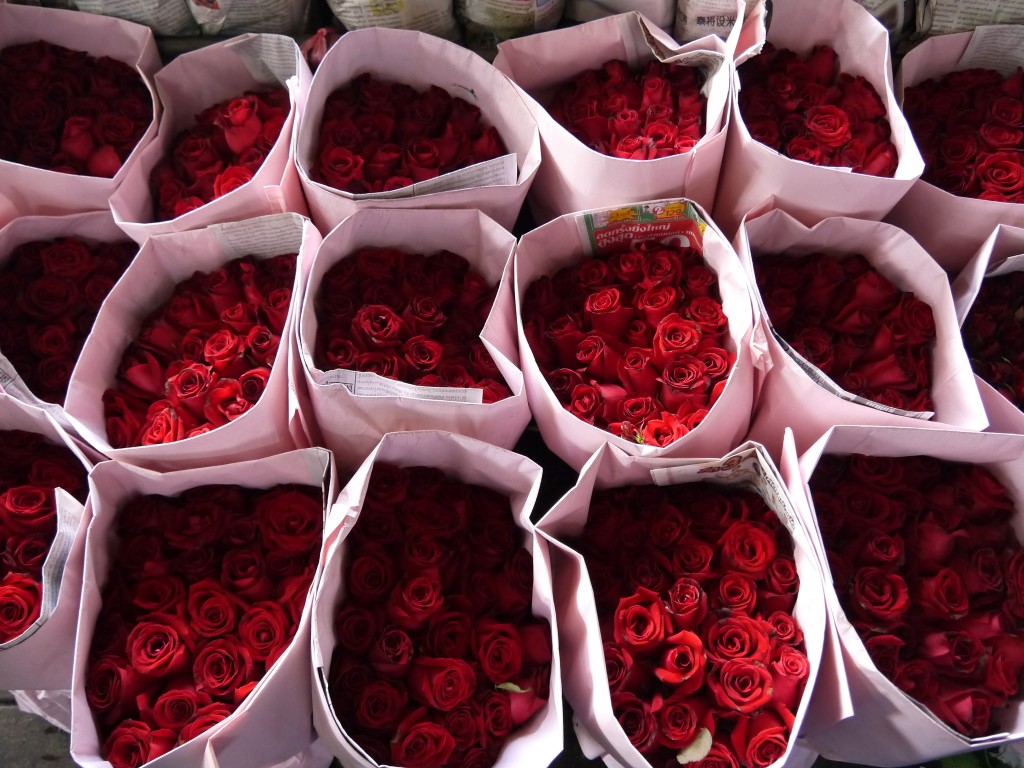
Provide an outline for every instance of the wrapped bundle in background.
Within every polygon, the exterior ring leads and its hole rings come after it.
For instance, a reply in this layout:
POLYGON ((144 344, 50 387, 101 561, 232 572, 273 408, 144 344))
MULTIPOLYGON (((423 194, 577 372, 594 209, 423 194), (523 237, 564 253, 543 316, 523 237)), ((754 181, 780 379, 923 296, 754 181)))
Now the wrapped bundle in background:
MULTIPOLYGON (((209 46, 179 56, 155 77, 156 87, 165 108, 158 138, 145 148, 109 203, 118 225, 139 243, 151 236, 276 213, 307 211, 292 153, 292 133, 298 123, 312 76, 294 40, 282 36, 251 34, 209 46), (224 168, 221 163, 213 164, 197 140, 179 148, 181 133, 195 126, 197 118, 218 103, 228 102, 225 111, 248 92, 264 93, 273 89, 287 89, 285 113, 261 123, 260 117, 239 115, 235 127, 230 114, 216 116, 217 125, 225 124, 230 129, 252 131, 237 147, 235 160, 263 156, 254 169, 250 160, 238 181, 228 182, 230 175, 243 169, 240 164, 224 168), (154 169, 170 161, 187 172, 194 186, 208 186, 218 197, 178 215, 158 216, 160 204, 174 208, 163 198, 171 196, 153 176, 154 169), (263 135, 272 127, 280 132, 275 139, 264 142, 263 135)), ((195 194, 181 182, 177 195, 183 200, 195 194)))
MULTIPOLYGON (((906 411, 850 395, 834 381, 846 373, 838 370, 826 376, 819 367, 782 346, 794 340, 777 337, 767 311, 761 315, 764 337, 772 362, 760 390, 750 436, 765 445, 775 457, 780 452, 785 427, 793 429, 798 450, 805 450, 835 423, 947 428, 980 430, 986 426, 984 411, 960 337, 947 276, 909 236, 888 224, 853 219, 829 218, 809 229, 782 210, 773 210, 745 221, 736 239, 736 248, 754 281, 755 263, 762 254, 784 254, 795 257, 818 252, 835 257, 858 254, 898 290, 911 293, 930 308, 935 343, 926 353, 933 415, 906 411)), ((886 293, 860 290, 842 308, 826 303, 827 320, 855 313, 866 319, 877 314, 886 293)), ((814 300, 823 299, 839 282, 825 282, 814 291, 814 300)), ((912 378, 896 376, 895 384, 908 388, 912 378)), ((764 306, 778 303, 775 296, 762 300, 764 306)), ((869 347, 887 336, 884 328, 869 347)), ((900 363, 890 354, 892 363, 898 371, 900 363)), ((799 312, 803 305, 792 305, 799 312)))
MULTIPOLYGON (((540 141, 536 123, 519 91, 497 70, 474 53, 452 43, 429 35, 403 30, 370 28, 347 33, 332 47, 316 71, 296 138, 296 160, 312 218, 324 233, 360 208, 477 208, 508 230, 512 229, 540 163, 540 141), (342 125, 331 140, 339 143, 321 147, 321 133, 328 96, 351 83, 360 75, 370 75, 375 81, 409 86, 421 95, 434 85, 467 102, 466 113, 479 109, 482 125, 494 127, 509 154, 392 191, 367 194, 344 192, 313 179, 312 172, 326 151, 343 156, 349 133, 342 125)), ((365 118, 372 126, 387 117, 365 103, 365 118)), ((362 160, 354 160, 350 169, 361 173, 362 160)), ((407 151, 396 144, 390 148, 402 157, 407 151)), ((412 122, 421 118, 410 114, 412 122)))
POLYGON ((0 394, 0 435, 2 439, 4 484, 0 491, 0 536, 5 554, 0 570, 0 600, 3 618, 0 635, 0 687, 13 690, 20 706, 66 730, 70 729, 70 693, 74 652, 73 641, 81 593, 84 544, 88 517, 84 505, 88 488, 86 476, 93 466, 75 443, 47 413, 0 394))
MULTIPOLYGON (((156 137, 160 108, 152 78, 161 65, 152 33, 148 28, 127 22, 68 11, 3 4, 0 8, 0 49, 43 41, 98 58, 109 57, 122 63, 135 72, 148 92, 150 104, 129 94, 120 102, 108 89, 105 96, 89 97, 90 109, 102 110, 98 118, 120 123, 110 129, 122 133, 125 118, 149 123, 126 158, 108 157, 104 166, 117 160, 119 167, 110 177, 78 175, 49 170, 0 159, 0 225, 5 214, 10 215, 8 204, 20 215, 48 215, 101 209, 128 174, 146 146, 156 137)), ((30 121, 26 127, 36 140, 45 143, 44 126, 31 121, 43 117, 52 120, 59 111, 57 101, 45 103, 41 113, 38 100, 34 106, 8 104, 7 109, 21 121, 30 121)), ((66 123, 59 144, 74 140, 73 151, 85 156, 90 148, 88 130, 73 138, 66 123)), ((40 88, 45 86, 47 75, 39 71, 40 88)), ((9 77, 24 78, 12 69, 9 77)), ((103 87, 109 89, 115 82, 103 82, 103 87)))
MULTIPOLYGON (((709 210, 714 201, 725 144, 732 67, 721 40, 711 37, 681 46, 636 12, 501 43, 495 65, 529 94, 528 103, 540 129, 544 159, 529 193, 529 202, 538 225, 562 214, 634 201, 686 196, 709 210), (637 74, 650 62, 662 62, 673 68, 693 67, 701 74, 700 96, 707 98, 698 122, 705 130, 686 152, 637 160, 609 154, 617 147, 609 145, 607 154, 590 147, 551 116, 556 108, 568 113, 586 115, 581 124, 602 107, 601 100, 613 98, 620 92, 621 84, 611 83, 606 94, 565 104, 559 91, 581 73, 599 69, 612 60, 622 61, 637 74)), ((674 116, 677 106, 669 96, 670 111, 674 116)), ((644 93, 642 115, 646 113, 648 97, 644 93)))
MULTIPOLYGON (((849 216, 879 220, 906 194, 923 169, 923 163, 891 87, 891 67, 887 33, 865 9, 852 0, 776 0, 766 41, 778 49, 789 49, 804 57, 817 45, 831 46, 838 56, 838 71, 855 78, 860 77, 879 95, 891 133, 888 139, 896 150, 895 167, 891 179, 850 171, 849 167, 818 166, 787 157, 753 138, 739 107, 745 100, 742 83, 734 98, 727 145, 713 216, 728 235, 733 236, 745 214, 772 196, 808 226, 830 216, 849 216)), ((802 120, 808 111, 801 107, 795 120, 802 120)))
MULTIPOLYGON (((946 175, 951 179, 966 172, 965 182, 981 177, 975 168, 981 154, 999 150, 988 147, 986 132, 976 128, 972 116, 988 116, 988 105, 973 106, 972 100, 991 93, 992 88, 982 88, 975 69, 984 68, 998 71, 1003 78, 1010 78, 1024 63, 1024 26, 996 26, 926 39, 902 59, 896 80, 897 98, 912 116, 921 118, 920 146, 939 144, 933 156, 926 158, 925 176, 945 165, 944 154, 955 159, 946 175), (928 81, 960 72, 964 81, 951 85, 943 95, 936 93, 917 99, 914 106, 907 102, 907 91, 928 81), (968 145, 954 131, 940 132, 936 124, 954 116, 971 121, 966 129, 968 145), (961 149, 955 150, 953 145, 959 138, 961 149), (942 140, 946 135, 950 141, 947 149, 942 140)), ((1024 203, 956 195, 922 179, 917 181, 887 216, 886 220, 910 233, 941 266, 954 274, 963 268, 999 223, 1024 228, 1024 203)), ((1024 194, 1024 167, 1018 159, 1015 168, 995 169, 1004 182, 1024 194)), ((1017 82, 1018 115, 1024 100, 1017 82)), ((1021 133, 1012 127, 1003 134, 1021 133)))

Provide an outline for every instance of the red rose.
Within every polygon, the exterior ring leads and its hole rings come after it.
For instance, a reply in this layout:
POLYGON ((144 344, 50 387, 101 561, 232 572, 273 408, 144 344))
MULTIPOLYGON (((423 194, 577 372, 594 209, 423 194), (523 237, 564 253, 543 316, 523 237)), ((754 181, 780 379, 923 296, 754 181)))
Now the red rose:
POLYGON ((782 758, 787 749, 789 737, 793 722, 792 715, 787 714, 786 719, 770 709, 766 709, 749 718, 743 717, 737 719, 735 728, 731 735, 730 740, 735 751, 750 768, 767 768, 782 758))
POLYGON ((368 649, 367 658, 374 671, 387 678, 400 678, 405 675, 414 655, 414 647, 412 639, 405 631, 395 628, 387 628, 372 640, 368 649))
POLYGON ((718 620, 707 629, 705 640, 705 647, 708 657, 719 664, 736 659, 745 659, 762 664, 767 664, 772 650, 770 635, 771 626, 761 619, 742 616, 727 616, 718 620))
POLYGON ((688 576, 684 576, 675 582, 668 591, 668 609, 672 617, 673 626, 680 630, 694 630, 701 624, 708 612, 708 603, 707 596, 698 581, 688 576))
POLYGON ((196 691, 208 693, 213 698, 231 698, 237 689, 257 679, 252 657, 245 645, 240 642, 238 637, 230 635, 208 641, 197 653, 193 665, 193 675, 196 682, 196 691))
POLYGON ((0 582, 0 642, 7 642, 21 635, 30 628, 39 615, 41 598, 41 587, 35 580, 25 575, 11 572, 6 574, 0 582))
POLYGON ((355 709, 355 719, 362 727, 374 730, 386 730, 396 724, 404 711, 409 698, 404 688, 388 680, 376 680, 369 683, 360 693, 355 709))
POLYGON ((425 719, 426 713, 422 708, 413 712, 400 723, 395 736, 391 743, 391 759, 395 764, 414 768, 429 768, 447 763, 455 747, 455 739, 441 726, 425 719))
POLYGON ((616 641, 638 654, 655 649, 664 639, 670 627, 670 620, 660 597, 657 593, 641 587, 633 595, 621 599, 615 612, 614 621, 614 636, 616 641))
POLYGON ((777 658, 769 665, 773 680, 773 702, 790 711, 795 711, 799 705, 810 670, 810 663, 805 654, 790 645, 783 645, 777 658))
POLYGON ((178 738, 180 743, 184 743, 193 739, 209 730, 233 714, 233 708, 225 703, 214 702, 199 709, 193 718, 180 732, 178 738))
POLYGON ((140 674, 153 677, 169 677, 187 670, 192 662, 192 638, 187 625, 178 617, 167 614, 151 614, 140 619, 126 639, 126 648, 131 665, 140 674))
POLYGON ((649 705, 631 693, 619 693, 612 696, 612 708, 618 722, 629 741, 642 754, 649 753, 658 746, 657 738, 658 730, 657 721, 649 705))
POLYGON ((774 538, 764 527, 756 523, 738 522, 732 524, 722 535, 719 541, 722 551, 723 564, 756 578, 763 576, 776 555, 776 547, 774 538))
POLYGON ((661 682, 675 687, 675 691, 682 695, 697 691, 704 683, 706 656, 700 637, 691 632, 681 631, 664 639, 670 646, 662 652, 659 666, 654 669, 654 674, 661 682))
POLYGON ((211 699, 207 694, 198 692, 190 685, 183 683, 181 687, 170 688, 157 697, 151 708, 142 711, 142 717, 156 729, 166 729, 176 733, 186 726, 196 715, 201 708, 211 704, 211 699))
POLYGON ((251 605, 238 621, 238 638, 254 661, 264 662, 269 669, 289 646, 294 628, 283 609, 275 601, 264 601, 251 605))
POLYGON ((806 128, 813 140, 824 146, 833 148, 842 146, 851 139, 850 122, 846 112, 839 107, 828 105, 813 107, 806 112, 806 128))
POLYGON ((177 744, 178 734, 168 729, 152 730, 146 723, 136 720, 123 720, 110 734, 102 745, 101 752, 114 768, 135 768, 153 760, 171 750, 177 744))
POLYGON ((709 687, 718 706, 728 710, 746 714, 759 710, 772 698, 772 677, 767 668, 761 664, 745 659, 734 659, 725 662, 716 673, 708 677, 709 687))
POLYGON ((30 485, 15 485, 0 494, 0 525, 9 532, 15 534, 49 533, 55 529, 56 513, 53 490, 30 485))
POLYGON ((425 705, 441 711, 450 711, 470 697, 475 689, 476 677, 471 667, 464 661, 457 659, 446 659, 418 656, 412 662, 406 679, 410 695, 413 699, 425 705))
POLYGON ((703 697, 674 692, 671 696, 662 701, 656 712, 658 727, 657 740, 660 745, 677 752, 695 744, 696 740, 705 732, 709 741, 716 731, 715 713, 703 697))
POLYGON ((862 567, 855 571, 851 587, 853 599, 852 607, 855 614, 867 620, 889 623, 902 617, 911 605, 907 586, 902 577, 895 573, 888 573, 876 567, 862 567))

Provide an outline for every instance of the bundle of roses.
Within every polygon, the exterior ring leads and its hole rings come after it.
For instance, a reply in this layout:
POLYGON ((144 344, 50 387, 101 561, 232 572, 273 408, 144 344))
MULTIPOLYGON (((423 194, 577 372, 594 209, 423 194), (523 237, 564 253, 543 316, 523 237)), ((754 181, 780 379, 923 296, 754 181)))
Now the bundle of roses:
POLYGON ((212 759, 221 766, 274 765, 307 748, 312 740, 309 636, 312 586, 319 574, 327 504, 336 492, 336 479, 329 451, 306 448, 254 460, 157 473, 117 461, 103 462, 90 473, 90 520, 84 546, 83 584, 73 659, 71 753, 81 764, 195 766, 212 759))
POLYGON ((383 80, 363 72, 327 97, 320 126, 316 160, 311 168, 311 178, 341 191, 357 194, 392 191, 504 155, 507 149, 496 128, 486 124, 478 107, 436 85, 421 91, 402 83, 383 80))
POLYGON ((772 455, 778 455, 787 429, 793 432, 798 453, 806 450, 836 423, 982 430, 988 424, 977 383, 961 339, 949 277, 911 236, 887 223, 834 216, 809 227, 780 209, 748 216, 737 236, 737 248, 752 283, 760 280, 759 300, 771 363, 758 394, 758 407, 748 437, 764 445, 772 455), (767 266, 758 265, 763 253, 767 266), (795 412, 793 402, 803 405, 795 412))
POLYGON ((836 51, 826 45, 816 46, 805 58, 786 48, 777 49, 769 42, 760 53, 737 68, 742 88, 739 95, 739 106, 744 123, 754 139, 788 157, 816 165, 848 167, 856 173, 892 177, 898 165, 897 149, 890 139, 891 130, 885 103, 868 80, 862 76, 853 76, 841 71, 836 51))
POLYGON ((520 91, 486 60, 466 53, 465 48, 438 37, 406 29, 369 27, 347 31, 327 52, 313 77, 295 144, 295 162, 312 218, 322 232, 328 232, 349 216, 362 208, 411 209, 476 209, 511 231, 540 163, 540 140, 536 124, 520 91), (382 57, 381 51, 402 52, 382 57))
POLYGON ((0 128, 0 160, 63 173, 111 178, 115 175, 153 122, 154 105, 148 86, 135 68, 108 56, 97 57, 43 40, 7 45, 0 52, 0 113, 6 117, 0 128))
POLYGON ((150 183, 156 219, 161 221, 176 218, 230 192, 251 181, 276 143, 290 111, 289 93, 284 87, 260 92, 248 91, 235 98, 218 102, 196 115, 194 125, 178 133, 171 145, 169 154, 156 164, 150 173, 150 183))
POLYGON ((581 726, 617 763, 636 767, 690 764, 703 768, 734 768, 798 762, 794 737, 807 729, 808 703, 821 657, 826 625, 820 568, 796 508, 770 458, 758 444, 746 443, 718 459, 672 460, 631 456, 607 442, 592 455, 575 484, 536 525, 538 533, 553 544, 563 660, 576 673, 565 680, 566 695, 581 726))
POLYGON ((784 755, 810 669, 801 631, 792 614, 800 584, 790 540, 776 513, 754 491, 704 482, 671 486, 629 486, 594 492, 583 533, 572 546, 585 558, 599 618, 613 712, 628 740, 652 765, 692 762, 702 765, 729 763, 747 768, 766 768, 784 755))
POLYGON ((937 335, 931 307, 909 291, 901 291, 859 254, 831 255, 817 252, 802 256, 783 254, 758 254, 752 261, 761 298, 773 327, 797 353, 848 392, 900 410, 931 411, 932 353, 937 335))
POLYGON ((323 496, 321 488, 283 483, 263 490, 223 484, 193 487, 176 496, 142 495, 123 502, 116 514, 108 572, 88 651, 83 690, 97 728, 101 757, 117 768, 142 765, 204 733, 234 713, 287 651, 295 635, 319 559, 323 530, 323 496))
POLYGON ((510 734, 543 706, 548 695, 552 641, 547 623, 532 616, 533 559, 514 520, 508 497, 486 487, 458 480, 431 466, 401 467, 376 461, 356 526, 349 536, 343 600, 334 618, 338 645, 332 658, 329 684, 333 708, 347 734, 377 762, 415 768, 492 765, 510 734))
POLYGON ((64 445, 53 442, 40 433, 21 429, 2 429, 0 433, 0 645, 20 637, 40 618, 43 584, 43 569, 57 531, 60 506, 55 490, 59 487, 83 504, 87 493, 86 470, 79 458, 64 445))
POLYGON ((707 99, 702 90, 706 77, 700 68, 691 66, 673 66, 654 59, 639 69, 631 69, 625 60, 613 59, 604 63, 601 68, 581 72, 554 92, 546 106, 552 118, 594 151, 617 158, 643 160, 689 152, 705 133, 707 99))
POLYGON ((1002 202, 1024 203, 1024 71, 1019 65, 1012 75, 1004 77, 994 69, 971 68, 928 79, 903 89, 903 109, 925 161, 923 180, 955 195, 1002 202))
POLYGON ((115 448, 169 443, 210 432, 242 416, 258 403, 267 385, 282 342, 282 335, 291 310, 297 255, 293 253, 260 260, 251 256, 231 260, 220 269, 208 273, 195 272, 191 278, 176 285, 170 298, 145 319, 135 339, 123 353, 113 384, 103 394, 107 440, 115 448))
POLYGON ((664 199, 683 195, 710 209, 713 204, 725 147, 726 121, 733 67, 721 40, 711 35, 680 45, 642 13, 632 11, 502 42, 493 64, 528 94, 527 104, 536 119, 544 147, 544 161, 530 192, 530 208, 537 223, 568 213, 608 207, 630 201, 664 199))
POLYGON ((885 218, 914 237, 944 269, 953 274, 961 271, 984 245, 991 232, 1001 225, 1024 226, 1024 206, 1019 204, 1024 194, 1024 121, 1024 50, 1018 45, 1008 46, 995 71, 983 55, 994 47, 987 37, 1005 34, 1020 36, 1019 26, 982 26, 972 31, 931 36, 903 57, 896 77, 897 95, 925 162, 922 178, 885 218))
POLYGON ((992 275, 985 278, 961 328, 964 344, 975 373, 991 385, 1019 409, 1024 410, 1024 271, 1014 271, 1006 274, 992 275))
POLYGON ((317 328, 313 360, 320 370, 345 369, 364 371, 420 386, 482 388, 484 403, 496 402, 512 395, 495 363, 479 336, 491 310, 496 290, 462 256, 446 250, 429 255, 384 247, 365 247, 339 261, 324 274, 316 300, 317 328))
POLYGON ((889 33, 863 5, 853 0, 777 0, 773 5, 764 51, 739 65, 732 120, 713 214, 718 225, 733 235, 748 212, 774 196, 776 206, 792 211, 810 222, 837 215, 875 221, 883 219, 919 179, 924 164, 894 95, 889 33))
POLYGON ((859 454, 821 456, 811 476, 809 487, 840 604, 879 671, 900 689, 961 735, 975 738, 1007 729, 1000 711, 1018 697, 1018 680, 1024 669, 1022 628, 1024 555, 1012 522, 1018 511, 1012 495, 997 476, 985 466, 918 455, 896 457, 859 454))
POLYGON ((525 334, 538 365, 559 402, 576 417, 633 443, 665 447, 698 426, 722 393, 736 359, 718 289, 717 275, 706 263, 699 248, 668 245, 650 239, 610 255, 587 258, 530 282, 523 295, 521 312, 525 334))
POLYGON ((0 292, 6 299, 0 307, 0 350, 36 397, 49 403, 62 404, 75 363, 102 303, 137 251, 137 246, 130 242, 92 242, 72 235, 51 239, 22 242, 1 258, 5 263, 0 268, 0 292))

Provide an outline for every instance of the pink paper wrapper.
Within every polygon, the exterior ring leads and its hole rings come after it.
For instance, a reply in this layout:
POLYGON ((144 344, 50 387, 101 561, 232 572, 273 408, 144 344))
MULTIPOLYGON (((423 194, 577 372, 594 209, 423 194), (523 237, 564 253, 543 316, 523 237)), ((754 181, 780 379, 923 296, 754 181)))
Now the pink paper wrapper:
POLYGON ((523 202, 540 164, 541 146, 536 123, 518 89, 495 68, 474 53, 451 42, 424 33, 376 27, 348 32, 330 49, 318 68, 308 95, 307 106, 295 135, 295 155, 303 188, 315 224, 325 233, 360 208, 477 208, 509 231, 513 228, 523 202), (410 197, 388 198, 360 198, 312 180, 309 175, 317 154, 325 101, 331 93, 365 71, 379 79, 405 84, 422 91, 435 84, 481 108, 484 121, 496 128, 510 153, 514 153, 517 170, 509 183, 500 184, 465 181, 467 175, 477 179, 484 164, 443 176, 431 183, 430 192, 410 197))
POLYGON ((928 421, 842 399, 815 381, 774 337, 765 311, 761 313, 762 334, 770 352, 772 365, 764 379, 749 437, 764 444, 772 455, 778 457, 785 428, 792 428, 798 452, 804 450, 835 424, 866 424, 983 430, 987 423, 974 379, 960 336, 946 275, 908 235, 887 224, 844 218, 829 218, 809 229, 783 211, 773 210, 745 221, 736 239, 736 248, 753 282, 752 258, 760 253, 791 253, 798 255, 820 251, 836 255, 862 253, 869 263, 901 290, 909 290, 933 309, 937 339, 932 354, 931 376, 935 418, 928 421))
MULTIPOLYGON (((916 239, 941 266, 955 273, 963 268, 979 249, 994 229, 1001 224, 1024 228, 1024 204, 981 200, 954 195, 919 179, 886 217, 886 221, 904 229, 916 239)), ((930 37, 914 48, 903 58, 896 76, 896 95, 901 105, 905 89, 929 79, 941 77, 968 65, 962 61, 976 32, 971 31, 930 37)), ((1006 64, 1024 65, 1024 53, 1018 49, 1005 54, 1006 64)))
POLYGON ((609 765, 649 768, 649 762, 633 747, 613 713, 595 597, 585 559, 567 543, 581 534, 587 521, 591 500, 596 490, 632 485, 673 485, 706 480, 726 485, 755 483, 754 487, 778 514, 791 533, 800 581, 799 595, 793 614, 804 633, 806 654, 811 668, 785 755, 772 765, 809 767, 817 755, 795 744, 809 710, 811 692, 818 679, 826 622, 822 575, 805 521, 800 518, 783 485, 782 478, 761 446, 746 442, 719 459, 652 459, 630 456, 608 444, 599 448, 583 468, 576 483, 537 524, 538 535, 549 542, 554 560, 556 601, 565 669, 565 693, 577 720, 584 727, 591 756, 602 756, 609 765))

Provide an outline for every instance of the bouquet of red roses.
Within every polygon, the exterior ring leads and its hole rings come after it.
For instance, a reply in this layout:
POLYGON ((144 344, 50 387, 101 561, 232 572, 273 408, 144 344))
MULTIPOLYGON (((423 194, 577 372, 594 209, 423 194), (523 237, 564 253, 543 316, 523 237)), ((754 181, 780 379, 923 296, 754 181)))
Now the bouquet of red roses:
POLYGON ((317 247, 320 237, 309 221, 293 214, 283 214, 149 238, 103 306, 70 383, 65 409, 85 439, 110 457, 132 455, 132 462, 159 462, 164 469, 204 466, 227 455, 237 459, 259 458, 295 447, 289 417, 287 384, 290 336, 301 295, 304 255, 317 247), (248 424, 240 438, 234 439, 236 422, 248 424))
POLYGON ((906 411, 931 411, 932 353, 936 337, 932 308, 910 292, 898 289, 860 254, 831 255, 818 252, 802 256, 782 254, 758 254, 753 261, 755 276, 771 324, 794 351, 848 392, 884 405, 906 411))
POLYGON ((652 19, 635 11, 593 20, 582 24, 501 42, 494 64, 530 95, 529 106, 537 120, 544 144, 545 159, 530 193, 531 210, 539 223, 570 212, 607 207, 626 202, 684 196, 710 209, 713 205, 725 144, 732 66, 720 39, 687 37, 693 43, 679 44, 652 23, 652 19))
POLYGON ((326 98, 320 129, 316 163, 311 167, 311 178, 342 191, 357 194, 392 191, 507 154, 504 143, 494 126, 483 123, 483 115, 478 107, 436 85, 422 92, 406 84, 384 81, 364 72, 326 98))
POLYGON ((552 646, 555 625, 546 556, 533 533, 523 501, 540 476, 519 456, 462 436, 435 432, 388 434, 352 479, 335 508, 347 512, 341 535, 325 557, 324 576, 317 591, 313 634, 314 662, 322 682, 313 718, 318 732, 338 757, 412 768, 515 766, 529 760, 544 765, 562 749, 557 655, 552 646))
POLYGON ((1004 77, 994 69, 975 68, 952 72, 941 77, 929 79, 904 89, 903 108, 926 163, 922 179, 956 195, 1003 202, 1024 202, 1024 129, 1024 70, 1020 66, 1012 76, 1004 77))
POLYGON ((845 689, 850 692, 854 716, 813 734, 812 744, 847 761, 875 765, 906 765, 1018 739, 1024 731, 1024 710, 1017 687, 1023 661, 1021 568, 1024 558, 1018 531, 1024 491, 1021 484, 1024 437, 1014 435, 851 426, 834 428, 800 457, 796 478, 791 482, 816 520, 821 556, 829 568, 833 588, 828 595, 830 619, 838 631, 845 689))
POLYGON ((0 113, 6 116, 0 147, 0 160, 66 173, 111 178, 116 174, 153 122, 154 104, 147 84, 136 69, 121 61, 105 56, 100 58, 42 40, 3 47, 0 51, 0 113))
POLYGON ((215 223, 236 221, 286 211, 306 214, 291 150, 292 130, 304 105, 311 74, 295 41, 281 35, 252 34, 202 47, 179 56, 161 70, 155 82, 163 107, 157 139, 145 150, 109 203, 118 225, 140 244, 153 235, 195 229, 215 223))
POLYGON ((738 68, 741 85, 739 105, 744 123, 753 138, 791 158, 817 165, 830 165, 851 168, 854 173, 893 177, 898 161, 896 146, 889 139, 891 131, 885 103, 871 84, 862 76, 853 76, 841 71, 837 53, 827 45, 816 46, 805 58, 786 48, 778 49, 767 42, 761 53, 738 68))
POLYGON ((512 448, 531 419, 518 362, 512 277, 513 236, 477 210, 376 210, 358 210, 326 238, 314 259, 299 319, 298 346, 309 397, 307 423, 315 423, 314 443, 332 449, 338 462, 355 470, 387 432, 438 429, 474 437, 504 448, 512 448))
POLYGON ((558 542, 566 564, 559 563, 556 589, 581 590, 577 597, 561 596, 563 637, 575 640, 566 650, 581 675, 596 674, 600 680, 566 682, 566 692, 578 718, 620 764, 635 766, 689 763, 706 768, 724 765, 765 768, 789 755, 807 704, 824 636, 825 621, 820 583, 811 546, 770 460, 760 447, 749 443, 718 461, 674 465, 626 456, 608 445, 588 463, 576 486, 538 523, 538 532, 558 542))
POLYGON ((1024 134, 1019 116, 1024 113, 1024 57, 1019 46, 1008 45, 997 72, 985 55, 996 46, 987 37, 1007 34, 1019 36, 1018 26, 981 26, 972 31, 934 36, 923 41, 902 59, 896 80, 904 113, 926 163, 921 184, 917 184, 891 212, 886 220, 910 233, 951 275, 961 270, 982 247, 992 231, 1000 225, 1024 226, 1024 160, 1024 134))
POLYGON ((56 219, 19 220, 1 237, 0 256, 0 292, 6 299, 0 308, 0 353, 24 382, 31 395, 49 403, 63 404, 74 366, 102 303, 139 248, 131 241, 97 242, 90 238, 71 235, 25 240, 26 233, 59 230, 77 231, 79 221, 83 230, 114 229, 108 213, 80 215, 75 221, 56 219), (19 243, 6 252, 6 242, 19 243))
POLYGON ((518 90, 493 66, 447 40, 405 29, 373 27, 350 30, 326 53, 311 84, 296 143, 296 163, 311 214, 320 230, 327 233, 359 208, 477 209, 511 231, 540 162, 540 142, 535 122, 518 90))
POLYGON ((318 322, 313 361, 323 372, 338 368, 374 373, 383 377, 426 387, 481 388, 485 404, 512 396, 492 358, 479 336, 491 310, 497 286, 489 285, 464 257, 446 250, 430 255, 383 247, 366 247, 339 261, 324 274, 315 302, 318 322))
POLYGON ((319 570, 327 499, 334 489, 329 453, 311 448, 249 462, 158 474, 110 461, 91 476, 93 517, 86 542, 85 579, 75 667, 81 670, 73 686, 74 731, 71 748, 79 761, 108 760, 114 767, 142 765, 173 751, 165 765, 199 765, 210 737, 230 718, 241 741, 221 756, 222 765, 272 764, 305 748, 310 743, 309 634, 310 587, 319 570))
POLYGON ((531 409, 549 448, 574 467, 580 467, 610 433, 617 448, 642 455, 703 455, 735 445, 749 426, 754 364, 748 336, 753 320, 747 280, 726 240, 688 200, 667 200, 564 216, 523 236, 516 251, 517 309, 520 319, 520 346, 531 409), (721 407, 722 399, 732 397, 732 406, 721 407))
POLYGON ((43 584, 43 570, 56 534, 61 506, 54 490, 61 488, 80 502, 85 503, 87 471, 80 459, 65 446, 48 441, 42 434, 18 429, 2 429, 0 433, 0 541, 2 545, 0 560, 0 647, 26 633, 39 618, 43 591, 53 586, 43 584))
POLYGON ((103 393, 108 439, 114 448, 168 443, 203 434, 239 418, 257 404, 267 386, 289 316, 298 254, 290 253, 262 260, 250 256, 233 260, 214 272, 196 274, 176 286, 170 298, 150 314, 139 330, 138 339, 124 351, 113 385, 103 393))
POLYGON ((1003 274, 991 275, 985 278, 961 328, 964 344, 975 373, 990 384, 1019 409, 1024 410, 1024 271, 1016 271, 1003 274))
POLYGON ((252 180, 278 139, 290 111, 288 91, 282 87, 267 91, 248 91, 238 97, 212 105, 196 116, 195 125, 178 133, 171 146, 169 154, 150 171, 150 182, 157 220, 173 219, 231 192, 252 180))
POLYGON ((595 151, 618 158, 640 160, 686 153, 693 148, 705 132, 707 98, 701 93, 707 75, 697 67, 669 65, 656 60, 647 63, 642 69, 634 70, 622 59, 613 59, 604 63, 601 69, 581 72, 555 92, 547 106, 552 117, 581 141, 595 151))
POLYGON ((805 451, 834 424, 872 424, 909 427, 930 426, 980 430, 986 425, 985 411, 960 336, 948 276, 911 237, 889 224, 842 217, 828 218, 809 228, 777 208, 745 220, 736 244, 752 281, 757 281, 771 363, 759 393, 758 409, 748 435, 777 456, 787 427, 793 431, 798 451, 805 451))

